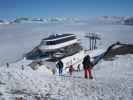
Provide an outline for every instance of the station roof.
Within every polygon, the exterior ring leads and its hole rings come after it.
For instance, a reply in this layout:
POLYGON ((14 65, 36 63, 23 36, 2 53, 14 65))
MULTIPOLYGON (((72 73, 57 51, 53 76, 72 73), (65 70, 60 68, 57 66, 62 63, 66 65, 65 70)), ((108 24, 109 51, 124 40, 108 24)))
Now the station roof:
POLYGON ((42 39, 46 41, 54 40, 67 37, 72 36, 76 36, 73 34, 53 34, 55 35, 50 35, 49 37, 42 39))

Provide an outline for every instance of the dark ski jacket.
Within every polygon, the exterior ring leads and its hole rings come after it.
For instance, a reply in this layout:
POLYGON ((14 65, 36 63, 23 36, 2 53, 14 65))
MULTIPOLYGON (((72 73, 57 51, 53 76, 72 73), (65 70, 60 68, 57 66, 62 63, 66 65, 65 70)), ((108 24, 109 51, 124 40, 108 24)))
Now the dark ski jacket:
POLYGON ((56 68, 62 69, 63 67, 63 62, 60 60, 59 60, 56 65, 58 67, 56 68))
POLYGON ((88 55, 86 56, 85 56, 82 63, 85 70, 87 68, 92 68, 93 66, 92 62, 90 60, 90 56, 88 55))

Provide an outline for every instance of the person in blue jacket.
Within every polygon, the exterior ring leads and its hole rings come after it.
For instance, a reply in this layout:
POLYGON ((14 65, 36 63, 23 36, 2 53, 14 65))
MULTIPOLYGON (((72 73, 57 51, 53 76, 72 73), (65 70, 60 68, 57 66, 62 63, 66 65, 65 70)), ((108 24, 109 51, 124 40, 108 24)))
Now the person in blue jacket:
POLYGON ((63 69, 63 62, 60 60, 59 60, 56 65, 58 69, 59 75, 62 75, 63 69))

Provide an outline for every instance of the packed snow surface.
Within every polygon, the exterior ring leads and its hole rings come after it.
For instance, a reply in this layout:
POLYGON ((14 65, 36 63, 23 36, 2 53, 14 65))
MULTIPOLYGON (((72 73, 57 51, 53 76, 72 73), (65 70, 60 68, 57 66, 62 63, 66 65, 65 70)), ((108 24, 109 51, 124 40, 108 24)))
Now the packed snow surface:
POLYGON ((25 64, 29 62, 25 62, 24 66, 24 70, 22 70, 20 65, 16 63, 13 64, 8 67, 10 68, 6 68, 6 66, 4 66, 0 67, 0 100, 4 100, 2 99, 5 98, 5 100, 13 100, 16 98, 21 98, 21 97, 25 100, 132 100, 133 98, 133 66, 132 68, 133 62, 133 55, 126 55, 122 56, 117 56, 114 61, 102 61, 97 65, 94 67, 93 72, 94 79, 92 80, 88 79, 84 79, 84 75, 83 71, 78 72, 74 72, 72 76, 68 74, 62 75, 64 76, 52 75, 45 72, 45 68, 44 71, 42 66, 41 69, 43 70, 36 71, 33 70, 29 67, 25 64))

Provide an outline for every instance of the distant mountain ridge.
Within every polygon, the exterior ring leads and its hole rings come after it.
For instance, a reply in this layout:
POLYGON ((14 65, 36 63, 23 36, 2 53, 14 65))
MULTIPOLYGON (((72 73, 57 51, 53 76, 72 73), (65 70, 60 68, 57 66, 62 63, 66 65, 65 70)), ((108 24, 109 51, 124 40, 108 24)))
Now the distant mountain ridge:
POLYGON ((125 17, 111 16, 102 16, 100 20, 102 20, 107 23, 107 22, 110 23, 115 24, 128 25, 133 25, 133 17, 125 17))
POLYGON ((133 17, 126 19, 124 22, 125 25, 133 25, 133 17))
POLYGON ((23 17, 16 18, 13 20, 6 21, 4 20, 0 20, 0 24, 14 24, 18 23, 16 24, 23 23, 85 23, 83 24, 88 23, 89 25, 90 21, 92 23, 107 24, 111 24, 122 25, 133 25, 133 17, 126 17, 110 16, 101 16, 103 17, 99 17, 95 19, 94 17, 93 20, 89 19, 90 18, 86 19, 75 18, 77 17, 73 18, 61 17, 54 17, 50 18, 52 17, 46 18, 35 18, 37 17, 33 18, 23 17))
POLYGON ((9 24, 9 22, 4 20, 1 20, 0 18, 0 24, 9 24))

